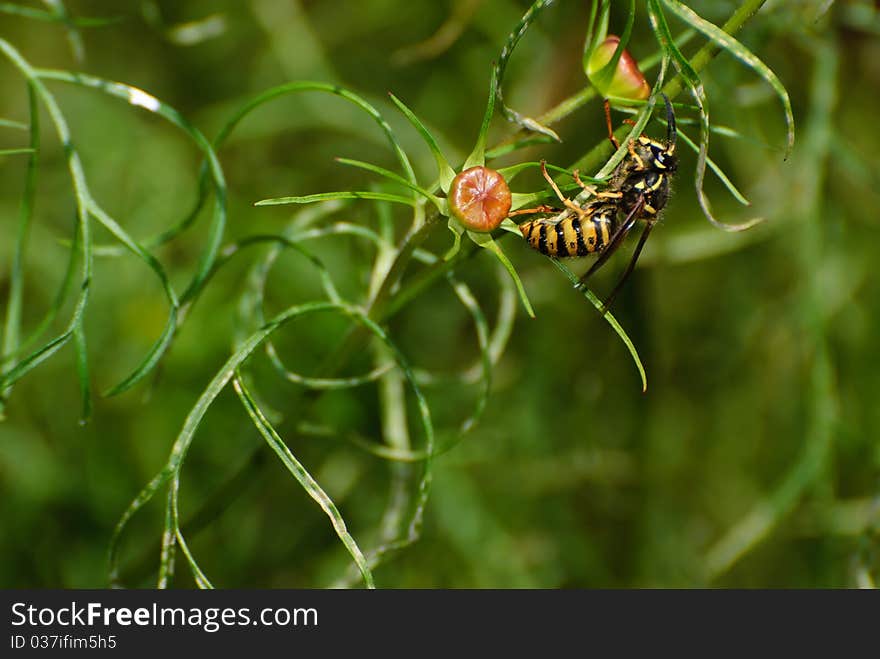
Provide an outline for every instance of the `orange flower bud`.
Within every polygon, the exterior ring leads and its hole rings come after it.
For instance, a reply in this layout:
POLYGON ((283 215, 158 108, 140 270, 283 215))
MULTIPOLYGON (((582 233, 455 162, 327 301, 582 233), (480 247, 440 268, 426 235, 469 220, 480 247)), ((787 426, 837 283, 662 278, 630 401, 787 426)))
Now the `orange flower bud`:
POLYGON ((481 166, 475 166, 461 172, 453 179, 448 197, 450 211, 468 230, 479 232, 489 232, 497 228, 508 215, 511 207, 511 192, 503 176, 494 170, 481 166))
POLYGON ((590 56, 587 68, 587 75, 591 82, 605 98, 613 97, 634 100, 645 100, 650 94, 650 88, 636 61, 625 48, 612 75, 599 75, 602 68, 610 62, 620 41, 619 36, 609 35, 605 40, 595 48, 590 56))

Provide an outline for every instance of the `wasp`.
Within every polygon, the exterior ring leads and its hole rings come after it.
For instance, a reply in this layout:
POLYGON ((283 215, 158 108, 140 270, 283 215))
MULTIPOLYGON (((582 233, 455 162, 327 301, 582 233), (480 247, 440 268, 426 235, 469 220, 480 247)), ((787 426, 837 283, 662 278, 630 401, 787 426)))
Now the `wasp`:
MULTIPOLYGON (((588 278, 601 267, 622 244, 626 237, 639 221, 644 221, 645 226, 628 265, 617 284, 603 304, 606 311, 633 270, 650 233, 669 198, 671 180, 677 169, 675 117, 673 107, 664 94, 667 118, 666 142, 662 143, 643 135, 627 144, 627 154, 614 171, 607 189, 598 191, 584 184, 575 170, 573 175, 577 183, 592 194, 587 204, 579 204, 563 195, 542 164, 542 173, 566 209, 561 210, 546 206, 518 211, 511 214, 566 213, 557 222, 544 218, 527 221, 518 226, 532 248, 552 258, 578 257, 596 253, 598 258, 579 281, 578 288, 583 287, 588 278)), ((609 138, 618 149, 620 147, 611 130, 609 121, 609 138)))
POLYGON ((618 208, 616 204, 601 201, 597 201, 570 214, 555 223, 544 220, 535 220, 519 225, 520 231, 532 247, 544 255, 558 258, 586 256, 593 253, 601 252, 610 241, 616 229, 618 208))

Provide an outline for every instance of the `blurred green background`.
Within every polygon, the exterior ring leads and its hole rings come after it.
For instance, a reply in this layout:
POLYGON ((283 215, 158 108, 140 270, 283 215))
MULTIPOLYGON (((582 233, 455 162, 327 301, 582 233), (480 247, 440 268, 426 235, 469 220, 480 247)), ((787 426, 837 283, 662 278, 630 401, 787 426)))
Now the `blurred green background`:
MULTIPOLYGON (((779 102, 765 83, 729 55, 720 54, 703 73, 713 124, 734 128, 740 137, 712 136, 711 155, 753 203, 743 209, 709 173, 706 185, 717 217, 732 222, 763 215, 768 221, 745 234, 720 231, 704 220, 693 189, 694 154, 684 148, 674 196, 613 311, 640 351, 650 382, 644 395, 628 352, 613 331, 545 258, 511 235, 502 244, 522 277, 538 317, 530 320, 519 305, 509 344, 496 366, 486 414, 455 448, 437 459, 421 539, 374 571, 379 587, 840 587, 869 585, 877 578, 880 522, 880 353, 874 333, 880 314, 880 286, 873 269, 880 255, 877 101, 880 90, 880 16, 871 3, 779 2, 768 2, 737 36, 775 71, 791 94, 797 129, 796 150, 783 162, 784 124, 779 102)), ((299 78, 339 83, 365 96, 385 113, 426 185, 436 177, 432 157, 385 95, 392 90, 432 129, 454 166, 470 151, 482 118, 491 63, 530 2, 509 0, 368 0, 239 0, 136 2, 70 0, 65 4, 73 16, 120 17, 117 23, 82 29, 85 59, 76 63, 64 28, 57 24, 0 13, 0 34, 37 67, 77 70, 140 87, 177 109, 210 139, 237 107, 269 87, 299 78)), ((155 377, 119 397, 96 397, 93 418, 82 427, 73 349, 70 345, 26 376, 12 391, 0 429, 0 585, 7 587, 97 587, 106 584, 106 553, 112 529, 130 500, 162 466, 190 408, 231 351, 249 270, 267 246, 238 255, 209 283, 155 377)), ((323 514, 270 453, 230 389, 226 390, 201 424, 183 471, 180 512, 185 520, 214 504, 205 523, 186 531, 190 546, 215 585, 227 587, 319 587, 338 583, 351 561, 323 514)), ((369 187, 375 176, 333 162, 341 155, 395 168, 395 160, 376 125, 338 98, 307 93, 275 101, 247 119, 219 154, 230 189, 226 241, 284 230, 296 207, 253 208, 260 198, 369 187)), ((153 116, 91 90, 49 82, 70 125, 94 196, 137 238, 147 238, 182 218, 196 199, 200 155, 181 133, 153 116)), ((395 466, 341 440, 298 435, 299 422, 329 424, 381 442, 382 425, 376 384, 311 397, 274 375, 261 351, 251 362, 253 379, 289 446, 333 498, 362 549, 377 545, 395 466)), ((129 373, 160 334, 168 311, 161 289, 140 260, 97 257, 86 323, 93 386, 100 393, 129 373)), ((560 0, 528 30, 508 66, 504 100, 523 113, 536 117, 586 86, 580 62, 589 2, 560 0)), ((25 279, 24 330, 39 322, 63 277, 75 208, 62 149, 44 110, 40 178, 25 279)), ((405 307, 388 325, 394 339, 416 368, 453 375, 479 357, 471 319, 442 281, 405 307)), ((567 167, 604 139, 601 105, 596 99, 554 126, 563 143, 534 146, 499 160, 502 164, 541 159, 567 167)), ((347 324, 322 314, 291 324, 278 336, 277 347, 291 367, 312 374, 343 338, 347 324)), ((121 549, 125 584, 154 585, 165 498, 159 495, 127 530, 121 549)), ((5 310, 27 156, 0 156, 0 309, 5 310)), ((337 235, 312 243, 348 298, 363 296, 374 252, 367 241, 337 235)), ((267 314, 320 296, 317 277, 296 254, 284 254, 269 276, 267 314)), ((441 442, 449 441, 474 404, 480 387, 452 381, 425 388, 441 442)), ((180 290, 191 276, 209 224, 206 211, 192 228, 155 252, 180 290)), ((504 296, 492 257, 481 253, 458 269, 494 325, 504 296)), ((26 84, 5 59, 0 66, 0 118, 28 122, 26 84)), ((639 59, 657 51, 640 2, 630 51, 639 59)), ((694 1, 686 4, 721 25, 739 3, 694 1)), ((377 226, 374 204, 350 205, 333 220, 377 226)), ((611 289, 628 256, 620 254, 593 281, 599 295, 611 289)), ((0 126, 0 149, 27 145, 27 132, 0 126)), ((496 119, 489 140, 494 145, 515 131, 496 119)), ((540 189, 539 174, 516 180, 516 192, 540 189)), ((427 246, 441 255, 452 239, 444 229, 427 246)), ((611 32, 622 29, 625 3, 613 3, 611 32)), ((411 399, 408 423, 416 446, 423 442, 411 399)), ((186 565, 179 563, 175 586, 193 586, 186 565)), ((52 330, 57 334, 70 314, 70 300, 52 330)), ((395 208, 395 219, 402 235, 408 216, 395 208)), ((683 50, 689 56, 704 42, 696 37, 683 50)), ((370 369, 361 357, 346 372, 370 369)), ((676 35, 685 27, 670 16, 676 35)))

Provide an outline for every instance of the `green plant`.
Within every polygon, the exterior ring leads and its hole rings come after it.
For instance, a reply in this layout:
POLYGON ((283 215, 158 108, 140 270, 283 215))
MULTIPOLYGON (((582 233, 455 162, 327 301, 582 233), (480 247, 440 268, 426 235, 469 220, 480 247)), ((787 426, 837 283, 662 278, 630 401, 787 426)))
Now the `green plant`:
MULTIPOLYGON (((155 377, 198 302, 249 247, 266 249, 251 265, 239 301, 232 352, 189 411, 164 466, 124 511, 110 542, 110 581, 115 585, 127 582, 120 561, 121 542, 132 518, 159 494, 164 494, 164 522, 157 585, 167 587, 174 578, 176 549, 181 549, 197 586, 212 585, 186 540, 189 521, 181 514, 179 493, 184 460, 210 408, 230 383, 250 422, 290 474, 326 516, 365 586, 375 586, 374 569, 420 536, 432 484, 435 457, 454 448, 479 421, 490 397, 493 374, 513 329, 515 295, 530 316, 535 315, 526 286, 505 251, 508 233, 520 234, 508 219, 497 234, 468 230, 446 200, 457 172, 481 166, 535 144, 559 138, 552 126, 598 96, 589 86, 535 119, 506 106, 502 92, 506 69, 520 39, 553 2, 535 1, 511 33, 492 70, 483 121, 469 156, 454 168, 423 120, 393 94, 388 108, 332 82, 299 81, 268 88, 230 116, 211 142, 173 107, 135 87, 80 73, 34 68, 11 42, 0 39, 0 49, 28 85, 29 125, 5 122, 12 128, 29 130, 29 146, 3 150, 0 155, 20 154, 29 158, 7 308, 0 390, 5 405, 19 380, 71 343, 74 347, 84 423, 93 411, 86 324, 95 279, 93 259, 133 255, 149 269, 163 291, 168 310, 163 330, 132 370, 103 393, 113 397, 155 377), (251 113, 283 97, 301 94, 340 98, 374 121, 393 155, 398 171, 354 158, 337 158, 340 164, 371 173, 380 179, 367 188, 263 199, 256 206, 317 205, 295 216, 284 230, 226 239, 230 191, 220 157, 232 133, 251 113), (202 159, 196 205, 170 228, 138 240, 99 203, 88 182, 78 147, 57 97, 47 83, 69 83, 116 98, 171 122, 198 150, 202 159), (21 337, 24 276, 23 258, 29 242, 40 160, 40 105, 46 110, 65 155, 77 213, 67 245, 70 263, 55 299, 28 335, 21 337), (469 317, 478 351, 476 363, 450 378, 477 391, 455 421, 439 429, 426 390, 444 379, 410 363, 391 322, 404 307, 425 296, 435 282, 446 283, 469 317), (337 437, 389 464, 392 491, 368 544, 355 538, 330 495, 292 450, 292 438, 337 437), (288 368, 275 341, 316 316, 336 314, 350 324, 337 350, 320 358, 315 376, 288 368), (316 423, 314 411, 328 392, 346 391, 373 386, 379 403, 380 436, 365 437, 360 431, 316 423), (319 282, 318 296, 285 304, 280 312, 266 316, 268 280, 281 255, 290 252, 302 258, 319 282), (209 201, 212 213, 193 272, 180 292, 156 252, 190 231, 209 201), (326 257, 312 240, 362 240, 372 251, 354 293, 343 287, 326 257), (460 270, 482 253, 479 246, 497 258, 498 277, 489 284, 500 302, 493 326, 474 289, 460 277, 460 270), (420 182, 402 141, 390 123, 389 110, 396 110, 423 140, 437 164, 436 181, 420 182), (301 387, 280 402, 264 392, 267 371, 301 387), (493 148, 486 148, 496 106, 516 131, 493 148), (76 282, 74 308, 63 330, 47 341, 43 337, 64 309, 76 282), (94 221, 115 239, 115 244, 96 244, 94 221), (262 347, 267 361, 260 366, 250 360, 262 347), (452 244, 438 239, 446 226, 452 232, 452 244), (329 224, 327 219, 343 212, 351 216, 329 224), (292 429, 288 440, 282 439, 281 423, 292 429), (407 217, 395 212, 398 206, 409 208, 407 217), (359 375, 351 366, 366 366, 359 375)), ((738 203, 749 204, 721 167, 708 157, 710 134, 726 130, 711 123, 701 72, 718 50, 732 54, 767 83, 782 103, 786 127, 786 157, 794 144, 794 121, 788 92, 773 72, 733 36, 763 4, 763 0, 746 0, 720 28, 676 0, 646 0, 645 17, 658 46, 655 54, 641 61, 646 73, 658 69, 649 98, 643 103, 614 99, 614 109, 634 115, 633 124, 614 131, 622 146, 613 155, 604 139, 570 166, 596 174, 587 180, 601 186, 626 154, 626 144, 654 121, 655 102, 661 90, 674 100, 687 89, 694 105, 676 104, 700 129, 696 140, 683 127, 680 138, 698 154, 692 177, 698 203, 713 226, 736 231, 754 226, 760 219, 729 225, 716 220, 704 189, 707 166, 738 203), (682 47, 700 36, 706 41, 693 56, 683 55, 682 47), (673 15, 685 25, 677 35, 668 23, 673 15)), ((831 377, 826 353, 820 351, 812 376, 818 393, 816 435, 803 462, 770 500, 718 542, 707 558, 709 577, 720 575, 757 543, 791 507, 826 457, 834 411, 821 403, 831 398, 831 377)), ((76 57, 83 51, 79 28, 110 23, 71 19, 59 1, 45 11, 10 5, 3 10, 65 24, 76 57)), ((608 33, 612 3, 604 0, 592 3, 583 56, 584 68, 608 33)), ((629 42, 637 16, 635 0, 630 1, 618 45, 605 68, 611 73, 629 42)), ((634 343, 611 313, 603 314, 632 357, 645 391, 648 379, 634 343)), ((509 184, 539 163, 527 161, 496 168, 509 184)), ((533 204, 550 196, 544 191, 512 193, 513 210, 533 204)), ((827 135, 816 129, 809 136, 809 148, 827 152, 827 135)), ((559 287, 578 278, 564 263, 552 261, 561 272, 559 287)), ((833 73, 820 68, 816 85, 826 84, 833 73)), ((597 310, 602 304, 590 290, 582 293, 597 310)), ((804 209, 817 220, 817 202, 804 209)), ((570 169, 554 168, 564 183, 570 169)), ((263 209, 236 212, 267 214, 263 209)), ((821 318, 812 319, 821 334, 821 318)), ((353 583, 348 574, 339 583, 353 583)))

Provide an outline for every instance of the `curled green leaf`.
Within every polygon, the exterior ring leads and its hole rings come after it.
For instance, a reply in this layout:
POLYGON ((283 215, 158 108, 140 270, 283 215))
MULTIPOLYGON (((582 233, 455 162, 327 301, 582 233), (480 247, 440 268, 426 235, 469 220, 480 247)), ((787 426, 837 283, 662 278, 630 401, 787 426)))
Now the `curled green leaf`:
POLYGON ((766 64, 738 40, 717 26, 701 17, 678 0, 662 0, 665 6, 687 23, 704 34, 715 43, 741 61, 763 78, 773 89, 782 102, 787 129, 787 136, 785 158, 790 155, 794 142, 794 121, 790 98, 788 92, 776 75, 766 64))
POLYGON ((700 142, 695 177, 695 187, 699 203, 705 217, 715 226, 726 231, 734 232, 746 230, 763 221, 763 218, 756 218, 737 224, 727 224, 716 219, 711 210, 708 198, 703 188, 708 156, 709 126, 708 100, 700 77, 675 44, 661 7, 660 0, 648 0, 648 9, 651 26, 659 43, 669 54, 676 69, 686 84, 699 108, 700 126, 700 142))

